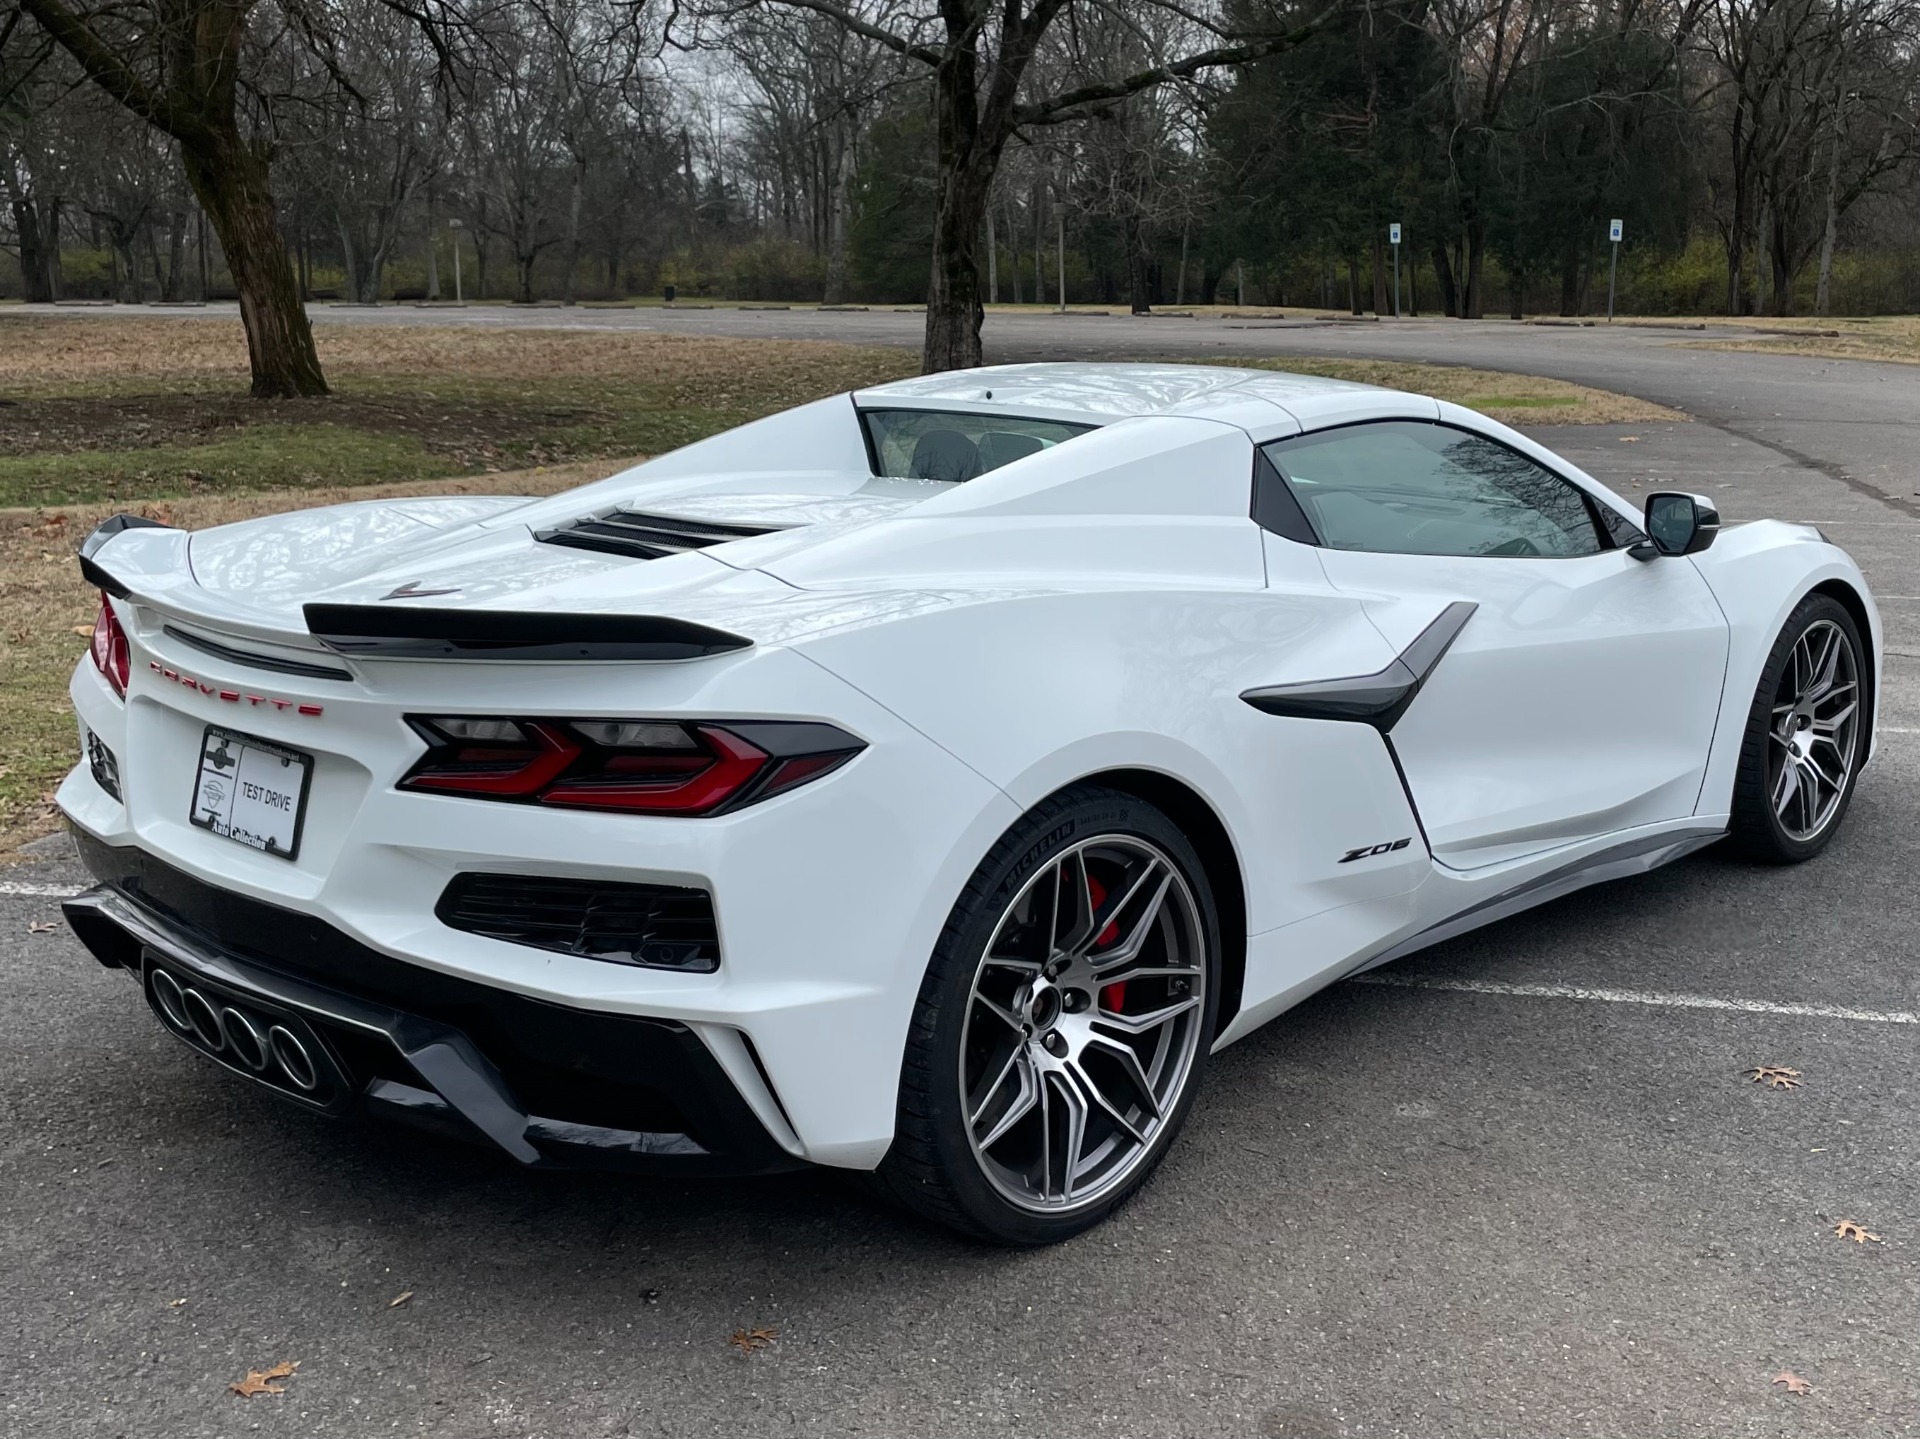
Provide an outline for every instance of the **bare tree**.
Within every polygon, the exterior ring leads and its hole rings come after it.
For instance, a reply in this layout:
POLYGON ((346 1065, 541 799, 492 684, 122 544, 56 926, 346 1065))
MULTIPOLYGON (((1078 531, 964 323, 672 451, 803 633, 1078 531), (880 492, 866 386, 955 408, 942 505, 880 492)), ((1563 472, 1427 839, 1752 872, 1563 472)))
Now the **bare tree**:
POLYGON ((301 72, 306 104, 282 106, 282 148, 311 192, 323 198, 338 239, 348 292, 357 301, 375 303, 383 293, 385 268, 401 238, 414 198, 440 162, 446 132, 437 102, 438 61, 416 25, 375 0, 333 0, 340 38, 323 65, 304 45, 290 44, 287 62, 301 72))
POLYGON ((993 180, 1007 145, 1018 130, 1084 118, 1145 90, 1214 68, 1238 64, 1295 45, 1319 24, 1318 17, 1281 30, 1243 31, 1222 14, 1208 15, 1170 0, 1149 0, 1185 17, 1193 27, 1194 47, 1172 60, 1140 70, 1106 72, 1057 89, 1039 90, 1028 83, 1031 66, 1058 20, 1098 0, 852 0, 772 0, 778 4, 812 11, 922 67, 932 78, 938 178, 922 367, 931 372, 980 364, 983 317, 979 255, 993 180))
POLYGON ((17 0, 21 8, 72 56, 87 76, 117 103, 176 143, 189 184, 218 234, 234 278, 249 344, 253 394, 263 397, 325 393, 326 385, 277 222, 269 169, 273 151, 271 131, 245 112, 259 97, 242 76, 253 0, 17 0))

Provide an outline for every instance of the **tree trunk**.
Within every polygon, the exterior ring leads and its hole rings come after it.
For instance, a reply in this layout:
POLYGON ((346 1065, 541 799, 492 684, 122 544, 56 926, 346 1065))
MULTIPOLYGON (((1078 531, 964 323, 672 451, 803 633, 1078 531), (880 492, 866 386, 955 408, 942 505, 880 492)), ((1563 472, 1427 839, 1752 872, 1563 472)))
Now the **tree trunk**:
POLYGON ((247 336, 254 396, 264 398, 327 394, 328 389, 316 352, 308 318, 299 300, 292 265, 277 224, 266 157, 242 139, 236 129, 212 134, 203 145, 179 147, 187 179, 219 238, 238 294, 241 315, 247 336))
POLYGON ((563 287, 563 303, 570 307, 577 303, 577 280, 580 257, 580 222, 586 166, 585 161, 577 161, 573 168, 569 201, 567 244, 567 264, 563 287))
POLYGON ((1042 225, 1042 217, 1040 200, 1041 190, 1037 180, 1033 187, 1030 207, 1033 220, 1035 277, 1034 286, 1034 299, 1036 304, 1044 306, 1046 302, 1044 275, 1042 225))
POLYGON ((1176 284, 1175 307, 1184 307, 1185 303, 1190 227, 1190 223, 1183 223, 1180 261, 1176 284))
POLYGON ((833 173, 828 216, 827 261, 822 303, 839 304, 846 301, 848 266, 848 215, 855 172, 855 151, 849 135, 842 135, 833 173))
POLYGON ((430 183, 427 188, 425 207, 426 233, 427 243, 425 257, 426 283, 426 300, 431 301, 440 301, 441 291, 437 251, 437 238, 439 231, 437 196, 436 188, 430 183))
POLYGON ((1826 195, 1824 223, 1819 255, 1815 305, 1816 314, 1824 317, 1830 313, 1832 275, 1837 233, 1838 141, 1836 136, 1833 156, 1830 162, 1826 195))
POLYGON ((1390 314, 1388 265, 1385 251, 1386 243, 1379 226, 1373 226, 1371 263, 1372 269, 1373 311, 1377 317, 1390 314))
POLYGON ((1450 258, 1444 246, 1436 244, 1432 249, 1431 256, 1436 276, 1441 292, 1443 313, 1448 317, 1458 317, 1460 313, 1458 293, 1450 258))
POLYGON ((1461 318, 1479 320, 1484 316, 1484 277, 1485 239, 1483 222, 1475 218, 1468 221, 1465 233, 1466 255, 1464 290, 1461 318))
POLYGON ((1824 216, 1819 255, 1815 303, 1815 312, 1823 317, 1829 314, 1831 301, 1831 281, 1838 220, 1838 188, 1842 135, 1846 120, 1847 84, 1846 50, 1843 37, 1840 62, 1836 81, 1824 202, 1824 216))
POLYGON ((1009 275, 1012 304, 1022 305, 1021 257, 1018 232, 1011 200, 1009 200, 1006 209, 1007 227, 1009 239, 1009 275))
POLYGON ((171 302, 180 300, 185 243, 186 213, 176 210, 169 218, 168 255, 163 288, 163 298, 171 302))
POLYGON ((1562 251, 1560 271, 1560 297, 1559 314, 1563 317, 1570 317, 1579 313, 1580 285, 1580 258, 1578 246, 1570 240, 1562 251))
POLYGON ((1789 252, 1790 238, 1779 232, 1777 221, 1770 248, 1772 265, 1773 313, 1778 316, 1787 316, 1793 313, 1793 287, 1794 273, 1789 252))
POLYGON ((996 226, 991 204, 987 206, 986 229, 988 260, 988 280, 987 303, 999 304, 999 283, 996 226))
POLYGON ((351 229, 342 219, 336 222, 337 235, 340 243, 345 297, 353 302, 362 302, 366 298, 364 293, 365 283, 360 248, 351 229))
POLYGON ((50 303, 54 298, 46 237, 42 228, 41 208, 36 201, 15 189, 8 175, 9 200, 18 241, 19 264, 22 273, 24 297, 29 303, 50 303))
POLYGON ((1124 228, 1124 240, 1126 245, 1131 314, 1146 315, 1151 313, 1151 291, 1150 258, 1144 226, 1137 207, 1130 204, 1124 228))
POLYGON ((1359 276, 1359 261, 1350 255, 1347 262, 1348 304, 1350 313, 1355 316, 1363 315, 1359 276))
POLYGON ((982 149, 976 91, 977 55, 969 43, 949 45, 934 78, 939 186, 934 222, 922 364, 923 374, 976 367, 982 364, 981 330, 984 318, 977 253, 991 180, 999 157, 994 149, 982 149))

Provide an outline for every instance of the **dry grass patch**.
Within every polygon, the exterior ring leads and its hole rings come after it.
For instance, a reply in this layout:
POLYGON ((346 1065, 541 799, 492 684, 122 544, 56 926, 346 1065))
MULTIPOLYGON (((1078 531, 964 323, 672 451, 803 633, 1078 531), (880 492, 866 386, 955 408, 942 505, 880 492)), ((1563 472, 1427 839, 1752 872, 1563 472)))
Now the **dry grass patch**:
POLYGON ((1889 316, 1834 319, 1817 317, 1756 317, 1716 318, 1708 323, 1753 331, 1750 338, 1727 338, 1694 342, 1697 348, 1781 354, 1819 358, 1920 363, 1920 316, 1889 316))
MULTIPOLYGON (((100 504, 29 510, 0 510, 0 677, 0 863, 15 855, 20 845, 58 827, 51 791, 74 761, 77 735, 65 685, 74 666, 84 654, 99 596, 80 579, 74 555, 79 541, 119 506, 100 504)), ((540 496, 601 479, 635 460, 593 462, 472 478, 160 501, 137 507, 143 515, 192 530, 310 506, 408 495, 480 493, 540 496)))
MULTIPOLYGON (((324 322, 314 325, 316 345, 330 378, 353 376, 446 376, 536 383, 564 379, 617 380, 674 386, 713 408, 735 399, 792 403, 873 382, 876 367, 890 377, 913 372, 912 358, 903 352, 812 341, 766 341, 629 331, 536 329, 324 322)), ((236 317, 136 318, 0 314, 0 392, 32 394, 94 382, 166 381, 170 386, 202 379, 244 386, 249 376, 244 334, 236 317)))
POLYGON ((310 399, 260 402, 247 398, 244 340, 238 322, 227 318, 130 318, 0 315, 0 506, 142 501, 179 496, 425 480, 671 449, 768 413, 912 372, 914 357, 904 351, 814 342, 772 342, 625 332, 321 324, 315 335, 335 393, 310 399))
POLYGON ((1528 427, 1563 424, 1632 424, 1684 421, 1689 417, 1678 411, 1632 397, 1557 380, 1455 366, 1411 362, 1291 356, 1268 360, 1223 360, 1218 363, 1241 365, 1326 377, 1429 395, 1476 411, 1506 424, 1528 427))

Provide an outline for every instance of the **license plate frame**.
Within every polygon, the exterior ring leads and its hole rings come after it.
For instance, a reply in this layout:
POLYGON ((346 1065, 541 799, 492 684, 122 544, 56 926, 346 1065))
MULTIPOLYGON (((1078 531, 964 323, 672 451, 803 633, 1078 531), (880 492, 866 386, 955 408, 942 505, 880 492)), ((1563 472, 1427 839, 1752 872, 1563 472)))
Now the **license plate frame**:
POLYGON ((208 724, 203 733, 189 805, 189 824, 259 853, 292 862, 298 858, 311 786, 314 758, 311 754, 221 726, 208 724), (291 822, 279 822, 280 798, 291 801, 291 822), (285 783, 287 769, 299 768, 297 788, 285 783), (262 782, 273 779, 284 781, 276 786, 262 782), (236 810, 246 817, 236 824, 236 810), (252 757, 265 756, 264 764, 252 757))

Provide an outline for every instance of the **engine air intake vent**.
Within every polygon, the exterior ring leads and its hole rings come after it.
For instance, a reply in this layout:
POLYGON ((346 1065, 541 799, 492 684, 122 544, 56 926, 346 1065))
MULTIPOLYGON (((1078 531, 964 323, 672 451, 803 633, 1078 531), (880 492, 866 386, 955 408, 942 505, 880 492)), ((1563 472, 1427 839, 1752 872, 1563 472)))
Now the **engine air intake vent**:
POLYGON ((491 938, 614 963, 698 973, 713 973, 719 966, 717 928, 710 896, 702 890, 670 886, 567 878, 466 872, 454 876, 436 905, 436 917, 449 927, 491 938))
POLYGON ((642 559, 654 559, 775 532, 782 527, 740 524, 702 520, 696 521, 614 509, 535 533, 537 541, 642 559))

